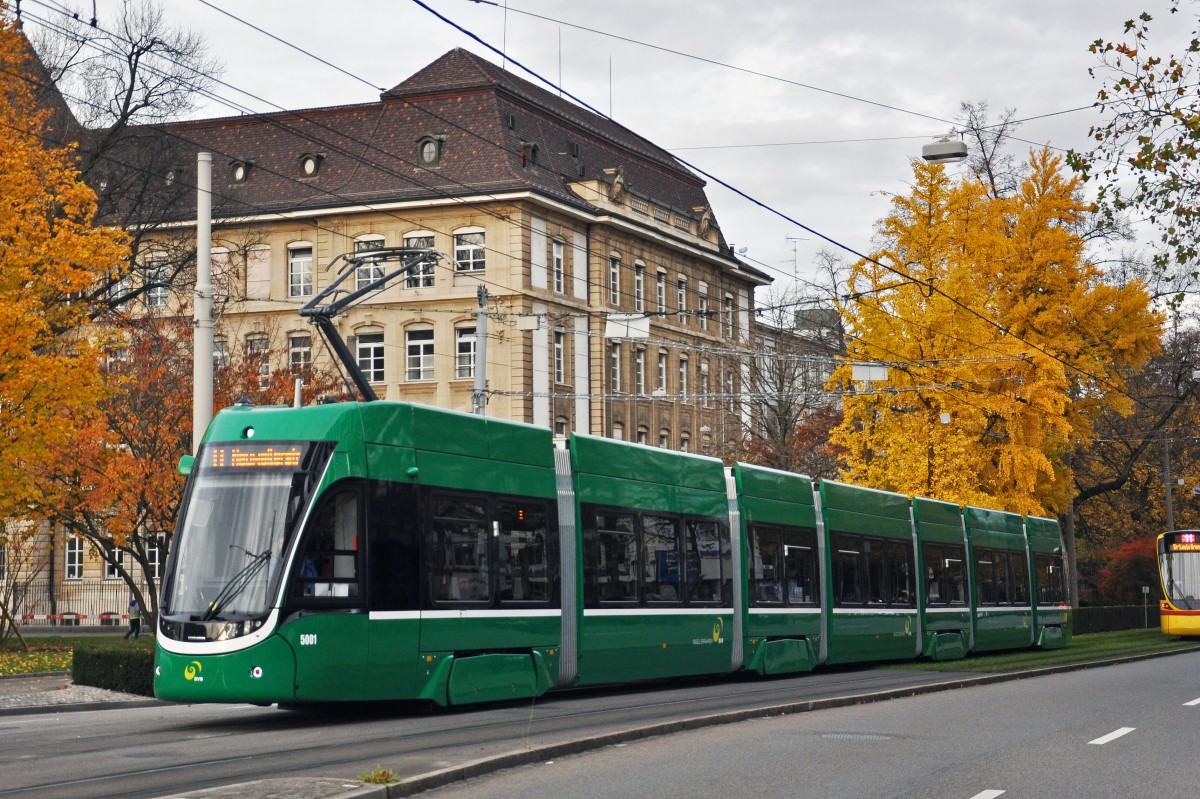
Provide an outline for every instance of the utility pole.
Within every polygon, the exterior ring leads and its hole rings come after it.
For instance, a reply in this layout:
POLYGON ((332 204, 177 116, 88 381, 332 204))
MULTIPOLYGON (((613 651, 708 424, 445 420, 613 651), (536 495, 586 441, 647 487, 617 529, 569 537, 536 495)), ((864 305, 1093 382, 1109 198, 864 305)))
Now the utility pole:
POLYGON ((193 455, 197 454, 200 442, 212 417, 213 397, 213 368, 214 333, 211 246, 211 198, 212 154, 200 151, 197 155, 197 274, 194 292, 194 326, 193 455))
POLYGON ((474 386, 472 393, 473 414, 484 416, 486 400, 486 356, 487 334, 487 311, 488 293, 485 286, 479 285, 477 293, 478 303, 475 345, 474 386))
POLYGON ((1165 501, 1166 529, 1169 531, 1174 530, 1172 484, 1173 480, 1171 472, 1170 451, 1170 439, 1164 439, 1163 446, 1163 466, 1165 490, 1165 501))

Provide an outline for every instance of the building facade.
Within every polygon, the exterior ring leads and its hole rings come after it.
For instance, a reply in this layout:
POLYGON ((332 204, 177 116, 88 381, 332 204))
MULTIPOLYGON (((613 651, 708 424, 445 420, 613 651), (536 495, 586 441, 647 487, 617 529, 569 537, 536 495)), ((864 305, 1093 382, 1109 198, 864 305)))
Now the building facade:
MULTIPOLYGON (((478 370, 486 378, 486 415, 549 427, 563 437, 574 431, 689 451, 725 452, 746 433, 752 413, 741 397, 754 330, 754 290, 771 279, 737 259, 714 218, 701 179, 659 147, 617 124, 536 86, 465 50, 456 48, 369 103, 176 123, 134 129, 101 153, 87 177, 99 195, 102 218, 124 220, 135 242, 137 265, 121 288, 138 287, 135 313, 191 315, 196 270, 180 281, 168 265, 195 259, 197 153, 211 153, 216 369, 236 352, 261 362, 263 373, 310 365, 333 367, 332 356, 298 310, 336 279, 350 254, 394 247, 428 248, 439 254, 339 315, 335 325, 378 397, 470 411, 478 370), (487 338, 477 335, 481 295, 486 298, 487 338)), ((49 554, 26 604, 37 615, 73 613, 92 617, 121 611, 111 565, 99 552, 80 553, 81 540, 45 532, 49 554), (84 601, 83 585, 96 596, 84 601)), ((365 259, 345 283, 351 290, 380 276, 388 266, 365 259)))
MULTIPOLYGON (((297 309, 336 278, 340 255, 387 247, 429 247, 441 255, 360 302, 337 319, 338 328, 379 397, 469 410, 477 369, 485 370, 488 415, 551 427, 561 434, 578 431, 681 449, 701 449, 718 429, 736 436, 746 416, 739 402, 743 357, 753 339, 753 291, 770 279, 738 260, 723 238, 704 193, 704 183, 664 151, 621 126, 537 87, 464 50, 453 50, 381 96, 375 103, 173 124, 146 140, 172 154, 162 184, 194 183, 196 152, 213 153, 214 282, 218 309, 217 366, 233 347, 264 354, 275 368, 330 358, 297 309), (486 363, 478 358, 477 315, 481 287, 487 298, 486 363)), ((187 246, 194 224, 194 206, 180 196, 173 227, 158 235, 165 253, 187 246)), ((169 313, 189 298, 160 287, 141 295, 147 307, 169 313)), ((345 285, 363 285, 386 268, 367 261, 345 285)), ((153 245, 142 247, 143 279, 153 281, 157 258, 153 245)))

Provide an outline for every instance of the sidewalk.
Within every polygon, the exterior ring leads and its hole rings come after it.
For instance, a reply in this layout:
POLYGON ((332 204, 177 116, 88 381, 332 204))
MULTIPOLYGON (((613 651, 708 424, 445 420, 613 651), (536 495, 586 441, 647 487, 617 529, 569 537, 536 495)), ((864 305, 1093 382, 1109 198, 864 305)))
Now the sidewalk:
POLYGON ((0 675, 0 716, 106 709, 116 707, 140 707, 158 705, 159 701, 148 697, 73 684, 70 672, 53 672, 30 675, 0 675))

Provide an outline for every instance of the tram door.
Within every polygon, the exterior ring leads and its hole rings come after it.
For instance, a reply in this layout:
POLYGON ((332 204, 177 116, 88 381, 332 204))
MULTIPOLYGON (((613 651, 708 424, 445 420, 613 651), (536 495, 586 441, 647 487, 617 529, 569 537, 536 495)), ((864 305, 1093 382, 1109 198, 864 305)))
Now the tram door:
POLYGON ((361 586, 362 567, 360 555, 362 492, 356 484, 331 490, 324 496, 306 528, 293 570, 288 602, 290 619, 279 631, 292 646, 296 657, 296 700, 351 700, 360 698, 365 670, 368 633, 368 616, 361 586))

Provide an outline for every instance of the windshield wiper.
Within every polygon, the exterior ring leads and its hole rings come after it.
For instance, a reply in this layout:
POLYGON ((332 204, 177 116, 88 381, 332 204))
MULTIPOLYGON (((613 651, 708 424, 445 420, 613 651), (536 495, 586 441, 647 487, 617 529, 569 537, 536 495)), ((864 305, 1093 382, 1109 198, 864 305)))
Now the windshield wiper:
POLYGON ((223 610, 225 605, 240 595, 266 565, 272 556, 269 549, 259 554, 255 554, 233 544, 229 547, 241 549, 253 559, 230 578, 211 602, 201 621, 211 621, 223 610))
POLYGON ((1170 580, 1172 586, 1179 591, 1179 598, 1186 607, 1186 609, 1190 610, 1194 609, 1190 601, 1192 598, 1186 595, 1181 587, 1172 576, 1170 580))

